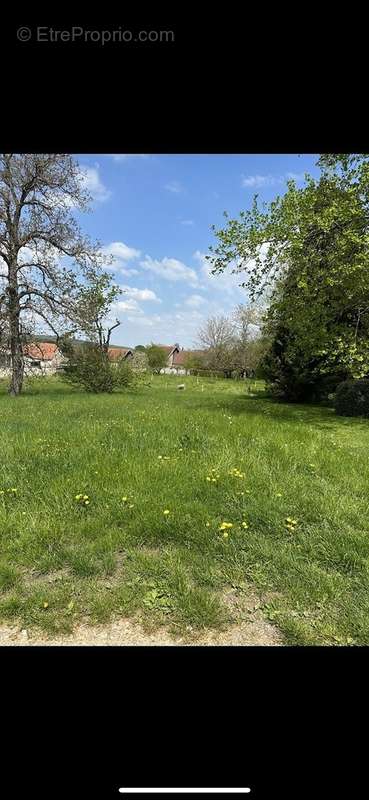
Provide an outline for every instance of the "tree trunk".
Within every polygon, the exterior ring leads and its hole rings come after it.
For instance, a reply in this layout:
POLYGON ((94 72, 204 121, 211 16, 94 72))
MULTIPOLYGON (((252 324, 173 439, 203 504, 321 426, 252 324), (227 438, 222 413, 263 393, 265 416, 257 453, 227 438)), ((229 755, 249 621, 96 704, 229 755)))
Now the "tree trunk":
POLYGON ((11 366, 11 380, 8 393, 12 396, 17 396, 22 392, 24 369, 24 362, 20 324, 20 312, 16 274, 16 270, 10 270, 8 294, 9 294, 9 322, 10 344, 11 366))

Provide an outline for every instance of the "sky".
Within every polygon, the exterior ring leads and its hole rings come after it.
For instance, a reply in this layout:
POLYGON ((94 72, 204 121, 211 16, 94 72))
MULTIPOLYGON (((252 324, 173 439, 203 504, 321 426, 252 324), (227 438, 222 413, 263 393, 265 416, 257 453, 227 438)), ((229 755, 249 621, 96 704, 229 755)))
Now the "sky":
POLYGON ((86 183, 93 197, 92 213, 77 215, 82 230, 101 242, 104 252, 115 256, 111 271, 115 281, 124 291, 111 314, 122 322, 112 335, 112 344, 131 346, 153 342, 164 344, 179 343, 181 347, 189 348, 198 345, 197 333, 209 316, 217 314, 230 314, 238 303, 247 302, 247 294, 239 285, 243 277, 229 274, 211 276, 205 256, 216 242, 212 226, 223 227, 225 210, 233 217, 251 207, 255 192, 263 200, 269 201, 286 190, 286 180, 293 177, 299 186, 303 185, 305 172, 318 176, 317 155, 242 155, 224 154, 220 155, 79 154, 75 157, 86 174, 86 183))

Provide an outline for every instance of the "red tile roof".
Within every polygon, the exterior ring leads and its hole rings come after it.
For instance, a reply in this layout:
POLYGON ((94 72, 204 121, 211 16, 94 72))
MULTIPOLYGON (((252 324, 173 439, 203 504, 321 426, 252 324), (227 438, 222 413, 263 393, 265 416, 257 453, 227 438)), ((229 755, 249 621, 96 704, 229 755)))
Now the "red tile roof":
POLYGON ((23 350, 24 355, 34 359, 47 361, 52 360, 55 356, 58 348, 56 343, 48 342, 38 342, 34 343, 31 343, 24 345, 23 350))
POLYGON ((109 360, 114 361, 118 361, 123 358, 125 358, 128 354, 133 352, 131 350, 127 348, 115 347, 110 347, 109 346, 108 351, 109 360))
POLYGON ((188 357, 189 351, 182 350, 180 351, 175 353, 173 359, 173 366, 180 366, 184 365, 187 355, 188 357))
POLYGON ((170 354, 175 349, 175 345, 169 345, 171 346, 159 344, 156 346, 164 350, 170 354))
POLYGON ((184 366, 187 357, 192 355, 195 356, 199 356, 203 355, 202 351, 186 350, 181 350, 174 354, 173 361, 173 366, 184 366))

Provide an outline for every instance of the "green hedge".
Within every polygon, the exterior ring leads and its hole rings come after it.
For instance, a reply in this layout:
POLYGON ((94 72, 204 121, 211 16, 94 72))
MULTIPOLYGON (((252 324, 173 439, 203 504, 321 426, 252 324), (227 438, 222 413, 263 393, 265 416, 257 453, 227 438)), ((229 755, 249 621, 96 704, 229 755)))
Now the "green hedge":
POLYGON ((360 379, 356 380, 347 380, 339 384, 336 390, 334 403, 336 413, 342 416, 354 416, 369 417, 369 379, 360 379))

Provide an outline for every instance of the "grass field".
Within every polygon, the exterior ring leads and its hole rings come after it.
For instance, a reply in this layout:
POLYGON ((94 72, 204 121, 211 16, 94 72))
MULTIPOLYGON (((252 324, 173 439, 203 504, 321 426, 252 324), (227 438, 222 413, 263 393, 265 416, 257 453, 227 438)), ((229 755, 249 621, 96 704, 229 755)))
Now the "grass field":
POLYGON ((111 395, 88 395, 71 389, 57 379, 38 380, 18 400, 8 398, 4 383, 0 390, 0 618, 52 632, 71 630, 76 621, 102 622, 116 615, 140 618, 148 627, 163 624, 190 636, 203 628, 224 627, 236 621, 222 595, 231 586, 240 593, 259 592, 264 616, 279 628, 287 644, 369 644, 369 423, 335 417, 331 408, 278 404, 264 396, 261 384, 250 386, 240 382, 185 379, 186 391, 177 391, 178 377, 157 376, 150 387, 111 395))

